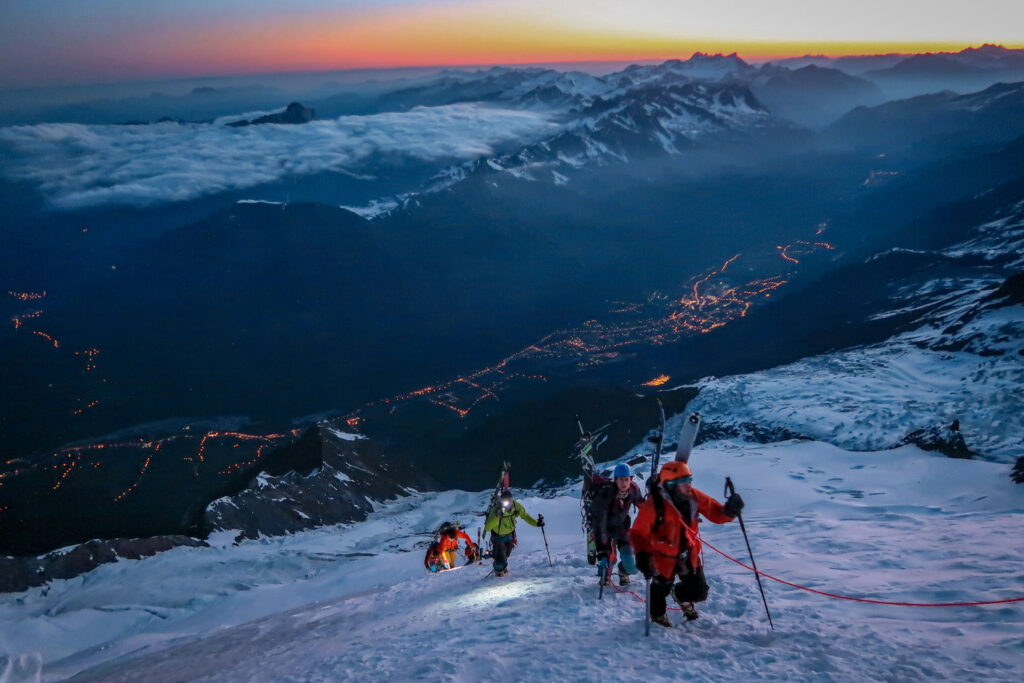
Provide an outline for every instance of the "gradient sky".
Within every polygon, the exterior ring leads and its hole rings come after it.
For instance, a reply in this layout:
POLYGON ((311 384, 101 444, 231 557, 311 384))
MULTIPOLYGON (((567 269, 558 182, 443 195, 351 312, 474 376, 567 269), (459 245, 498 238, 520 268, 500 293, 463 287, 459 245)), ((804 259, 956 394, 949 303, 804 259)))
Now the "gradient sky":
POLYGON ((739 53, 749 59, 817 53, 836 54, 954 50, 987 42, 1024 48, 1024 0, 721 0, 38 0, 0 0, 0 87, 25 87, 153 79, 170 77, 397 66, 659 59, 688 56, 694 51, 739 53))

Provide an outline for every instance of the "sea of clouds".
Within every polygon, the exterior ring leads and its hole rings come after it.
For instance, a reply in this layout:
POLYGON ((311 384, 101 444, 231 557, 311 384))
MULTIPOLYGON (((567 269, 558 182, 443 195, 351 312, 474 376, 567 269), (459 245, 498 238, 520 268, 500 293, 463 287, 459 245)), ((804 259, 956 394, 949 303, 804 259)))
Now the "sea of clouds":
POLYGON ((213 123, 185 123, 169 122, 141 125, 43 124, 0 128, 0 152, 4 158, 0 171, 11 180, 29 182, 37 186, 53 207, 68 210, 111 204, 139 206, 186 200, 223 191, 251 187, 292 175, 314 174, 325 171, 362 172, 381 155, 442 163, 459 162, 493 154, 496 146, 517 141, 528 143, 555 132, 558 126, 542 113, 491 108, 474 104, 416 108, 408 112, 343 117, 297 125, 257 125, 238 128, 226 127, 220 120, 213 123))

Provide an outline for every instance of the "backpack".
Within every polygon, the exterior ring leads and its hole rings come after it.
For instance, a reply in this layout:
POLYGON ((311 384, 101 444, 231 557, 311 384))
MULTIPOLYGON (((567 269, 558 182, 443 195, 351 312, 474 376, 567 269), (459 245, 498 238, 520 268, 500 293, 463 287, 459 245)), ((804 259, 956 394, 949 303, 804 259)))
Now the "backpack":
POLYGON ((593 524, 594 502, 604 494, 609 492, 615 485, 613 480, 600 474, 594 474, 588 479, 584 479, 583 494, 584 507, 588 529, 593 529, 593 524))

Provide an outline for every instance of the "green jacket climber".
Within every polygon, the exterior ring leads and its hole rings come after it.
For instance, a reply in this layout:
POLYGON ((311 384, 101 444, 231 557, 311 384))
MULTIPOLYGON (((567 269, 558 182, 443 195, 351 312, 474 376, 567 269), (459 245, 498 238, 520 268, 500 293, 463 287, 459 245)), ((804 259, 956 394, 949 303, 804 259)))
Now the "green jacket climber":
POLYGON ((484 528, 491 533, 492 555, 494 559, 493 568, 494 577, 503 577, 508 574, 507 561, 516 544, 515 530, 517 517, 521 517, 529 524, 536 527, 543 527, 545 523, 542 515, 538 515, 536 520, 527 513, 521 503, 514 499, 509 489, 503 489, 500 496, 495 501, 488 513, 484 528))
POLYGON ((539 526, 538 522, 526 512, 522 504, 517 500, 511 501, 510 505, 504 506, 499 499, 488 513, 485 523, 484 530, 502 537, 515 533, 516 518, 520 517, 529 524, 535 527, 539 526))

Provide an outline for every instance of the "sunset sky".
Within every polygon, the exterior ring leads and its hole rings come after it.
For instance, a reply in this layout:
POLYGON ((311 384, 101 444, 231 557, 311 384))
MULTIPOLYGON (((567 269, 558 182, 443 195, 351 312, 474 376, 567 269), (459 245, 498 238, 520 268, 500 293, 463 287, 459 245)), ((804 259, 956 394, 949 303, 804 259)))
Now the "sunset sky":
POLYGON ((602 61, 687 57, 695 51, 734 52, 749 59, 807 54, 845 54, 955 50, 988 42, 1024 48, 1024 0, 974 0, 970 3, 923 0, 617 0, 0 0, 0 87, 26 87, 197 76, 397 66, 602 61))

